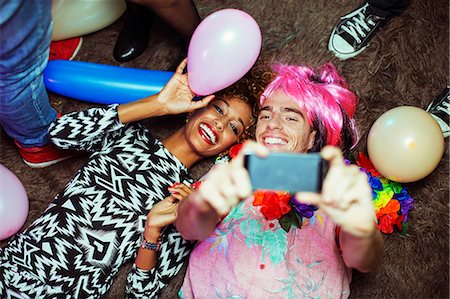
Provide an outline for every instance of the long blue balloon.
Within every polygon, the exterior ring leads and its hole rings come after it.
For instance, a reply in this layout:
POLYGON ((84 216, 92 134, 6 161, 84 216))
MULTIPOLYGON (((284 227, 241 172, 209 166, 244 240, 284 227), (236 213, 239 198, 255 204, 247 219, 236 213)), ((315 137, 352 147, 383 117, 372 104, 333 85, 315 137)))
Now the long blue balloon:
POLYGON ((44 72, 44 80, 46 88, 52 92, 72 98, 85 101, 103 104, 126 103, 134 101, 151 95, 159 92, 165 85, 174 73, 167 71, 162 71, 138 69, 76 61, 62 60, 55 60, 49 62, 44 72))

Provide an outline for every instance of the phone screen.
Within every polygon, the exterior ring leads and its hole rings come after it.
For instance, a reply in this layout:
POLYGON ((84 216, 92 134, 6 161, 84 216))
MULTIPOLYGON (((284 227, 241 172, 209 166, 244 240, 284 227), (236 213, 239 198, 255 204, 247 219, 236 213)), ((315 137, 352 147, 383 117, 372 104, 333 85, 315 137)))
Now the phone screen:
POLYGON ((323 180, 327 170, 327 162, 321 158, 319 153, 304 154, 271 152, 267 157, 262 158, 252 154, 244 156, 244 164, 249 173, 253 189, 280 190, 287 191, 293 193, 301 191, 320 192, 323 180))

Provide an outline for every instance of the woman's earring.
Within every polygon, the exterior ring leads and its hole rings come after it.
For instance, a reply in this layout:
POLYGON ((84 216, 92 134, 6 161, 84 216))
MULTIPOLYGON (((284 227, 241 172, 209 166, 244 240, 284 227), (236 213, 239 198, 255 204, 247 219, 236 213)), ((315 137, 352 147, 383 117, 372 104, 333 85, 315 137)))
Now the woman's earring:
POLYGON ((229 151, 227 151, 219 154, 216 158, 214 162, 216 164, 228 163, 231 159, 229 155, 229 151))
POLYGON ((189 112, 186 116, 186 118, 185 123, 187 124, 190 120, 190 116, 192 115, 192 111, 190 114, 189 112))

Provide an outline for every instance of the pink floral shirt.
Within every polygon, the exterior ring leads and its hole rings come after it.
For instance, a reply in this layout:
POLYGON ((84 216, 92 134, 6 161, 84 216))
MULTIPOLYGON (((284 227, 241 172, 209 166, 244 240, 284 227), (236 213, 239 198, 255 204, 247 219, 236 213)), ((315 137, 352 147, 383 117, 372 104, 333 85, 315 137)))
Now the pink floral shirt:
POLYGON ((350 295, 349 286, 351 279, 351 270, 344 265, 335 241, 335 225, 317 211, 313 217, 303 222, 302 228, 291 227, 288 233, 282 229, 277 220, 267 221, 260 212, 258 207, 252 206, 253 196, 234 208, 218 226, 210 237, 196 246, 191 255, 188 268, 180 294, 180 298, 342 298, 346 298, 350 295))

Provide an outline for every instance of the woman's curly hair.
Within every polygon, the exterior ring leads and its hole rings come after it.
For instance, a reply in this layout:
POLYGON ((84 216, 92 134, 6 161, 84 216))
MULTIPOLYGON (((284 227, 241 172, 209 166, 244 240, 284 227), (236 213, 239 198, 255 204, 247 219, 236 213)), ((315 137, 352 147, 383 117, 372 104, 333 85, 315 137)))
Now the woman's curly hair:
POLYGON ((247 103, 251 108, 252 113, 250 125, 246 127, 240 139, 241 140, 254 139, 256 125, 256 121, 259 111, 259 99, 264 89, 273 77, 273 75, 267 67, 258 66, 254 66, 246 75, 237 82, 217 94, 217 96, 238 98, 247 103))

